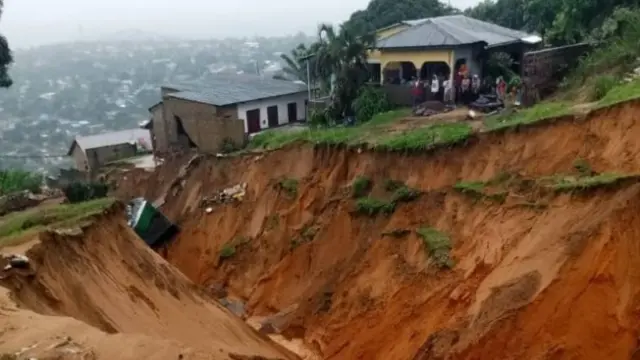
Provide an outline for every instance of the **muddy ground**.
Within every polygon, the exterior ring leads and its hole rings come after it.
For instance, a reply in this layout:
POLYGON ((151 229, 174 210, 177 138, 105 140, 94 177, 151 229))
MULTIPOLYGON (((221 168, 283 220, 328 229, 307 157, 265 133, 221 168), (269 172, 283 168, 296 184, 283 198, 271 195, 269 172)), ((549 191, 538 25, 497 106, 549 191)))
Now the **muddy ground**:
POLYGON ((27 347, 52 329, 32 334, 28 329, 52 315, 74 329, 72 340, 78 354, 91 352, 95 358, 116 358, 114 343, 131 358, 243 358, 233 354, 294 359, 293 352, 308 359, 630 359, 638 349, 640 296, 639 237, 640 184, 634 178, 608 186, 563 193, 538 184, 538 179, 576 173, 576 160, 588 165, 591 173, 640 174, 640 104, 632 101, 577 118, 569 116, 526 128, 476 135, 464 144, 419 154, 377 152, 364 149, 295 144, 279 150, 230 158, 186 155, 166 162, 152 174, 133 173, 120 183, 122 197, 143 196, 162 204, 162 210, 183 229, 161 255, 154 254, 128 230, 117 211, 106 214, 79 235, 46 234, 28 253, 39 267, 35 279, 16 278, 3 284, 7 290, 0 315, 8 320, 0 351, 27 347), (372 181, 365 194, 387 202, 394 196, 388 186, 390 179, 421 194, 397 203, 393 212, 370 216, 359 213, 352 184, 362 176, 372 181), (223 189, 244 182, 249 185, 242 201, 202 206, 201 201, 223 189), (446 262, 432 252, 423 234, 427 229, 447 239, 446 262), (453 188, 461 182, 486 181, 491 194, 462 192, 453 188))

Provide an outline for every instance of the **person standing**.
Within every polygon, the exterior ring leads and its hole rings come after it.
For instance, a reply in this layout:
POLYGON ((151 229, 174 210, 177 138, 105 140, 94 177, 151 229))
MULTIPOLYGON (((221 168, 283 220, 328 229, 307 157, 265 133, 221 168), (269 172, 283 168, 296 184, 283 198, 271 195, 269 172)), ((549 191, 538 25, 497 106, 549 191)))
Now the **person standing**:
POLYGON ((419 105, 422 103, 423 91, 423 87, 419 78, 415 80, 412 89, 413 105, 414 109, 419 105))
POLYGON ((439 81, 437 75, 434 74, 431 81, 431 98, 434 100, 438 99, 437 98, 438 93, 440 89, 439 81))
POLYGON ((445 104, 450 104, 454 102, 453 95, 453 90, 452 81, 447 79, 443 82, 443 86, 444 90, 443 100, 445 104))
POLYGON ((462 79, 461 92, 462 102, 466 105, 468 105, 470 101, 470 95, 471 81, 468 76, 468 74, 464 74, 463 81, 462 79))
POLYGON ((505 100, 506 90, 506 83, 501 75, 497 80, 496 83, 496 92, 500 100, 503 101, 505 100))

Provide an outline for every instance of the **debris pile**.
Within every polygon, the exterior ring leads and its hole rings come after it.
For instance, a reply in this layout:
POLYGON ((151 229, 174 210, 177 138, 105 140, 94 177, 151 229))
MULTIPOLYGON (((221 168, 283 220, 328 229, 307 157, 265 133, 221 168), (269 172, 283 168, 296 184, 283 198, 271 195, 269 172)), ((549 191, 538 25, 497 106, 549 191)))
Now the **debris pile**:
POLYGON ((504 104, 502 100, 501 100, 495 95, 491 95, 487 94, 485 95, 481 95, 473 102, 469 104, 469 108, 483 113, 490 113, 498 110, 504 108, 504 104))
MULTIPOLYGON (((207 207, 216 204, 221 204, 235 202, 241 202, 244 198, 247 188, 247 183, 240 183, 228 188, 226 188, 216 193, 212 196, 201 199, 201 207, 207 207)), ((211 212, 208 208, 206 212, 211 212)))
POLYGON ((451 111, 456 107, 447 105, 439 101, 427 101, 423 103, 416 106, 413 110, 413 116, 429 116, 447 112, 451 111))
POLYGON ((6 279, 12 275, 16 270, 23 275, 27 276, 32 274, 30 260, 27 256, 20 254, 12 254, 7 257, 2 259, 2 263, 6 264, 2 270, 2 275, 0 275, 0 280, 6 279))
POLYGON ((36 195, 27 190, 13 193, 2 196, 0 196, 0 216, 3 216, 7 214, 12 212, 21 211, 38 205, 42 202, 48 198, 44 195, 36 195))

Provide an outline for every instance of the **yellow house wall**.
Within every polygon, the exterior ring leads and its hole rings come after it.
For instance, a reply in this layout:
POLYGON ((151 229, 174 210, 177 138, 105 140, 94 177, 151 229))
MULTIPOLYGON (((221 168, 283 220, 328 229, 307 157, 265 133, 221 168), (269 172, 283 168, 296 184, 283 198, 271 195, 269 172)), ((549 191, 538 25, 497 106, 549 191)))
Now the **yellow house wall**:
POLYGON ((384 69, 387 64, 394 62, 411 62, 419 70, 425 62, 443 62, 448 64, 451 69, 452 67, 453 50, 424 50, 422 51, 389 51, 381 52, 379 58, 381 65, 381 69, 384 69))
MULTIPOLYGON (((387 29, 381 30, 376 31, 376 38, 379 40, 383 39, 396 34, 410 27, 409 25, 405 24, 399 24, 395 26, 387 29)), ((381 53, 379 50, 370 50, 368 56, 368 58, 374 61, 380 61, 381 53)))

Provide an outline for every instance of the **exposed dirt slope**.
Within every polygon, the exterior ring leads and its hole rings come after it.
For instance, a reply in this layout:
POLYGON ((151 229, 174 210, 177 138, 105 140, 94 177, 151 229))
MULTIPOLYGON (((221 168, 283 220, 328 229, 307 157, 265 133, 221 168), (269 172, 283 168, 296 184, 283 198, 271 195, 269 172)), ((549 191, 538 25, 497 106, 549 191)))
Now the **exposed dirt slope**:
POLYGON ((45 338, 51 339, 52 335, 71 335, 79 348, 93 350, 98 359, 177 359, 181 353, 185 359, 229 359, 231 354, 261 356, 271 359, 288 359, 293 357, 257 333, 216 303, 200 293, 196 286, 149 249, 127 226, 121 206, 115 206, 87 227, 74 233, 47 232, 40 235, 40 241, 26 253, 36 266, 37 272, 34 278, 13 276, 1 284, 11 290, 11 299, 22 308, 41 314, 37 316, 29 311, 1 311, 8 324, 18 324, 19 329, 6 328, 12 335, 12 341, 0 343, 0 351, 18 351, 20 346, 41 345, 33 351, 46 351, 45 338))
POLYGON ((231 293, 246 300, 252 315, 266 315, 296 308, 286 322, 285 334, 302 338, 326 359, 629 359, 638 345, 640 298, 640 268, 636 260, 640 255, 640 185, 632 183, 579 195, 540 194, 534 190, 512 189, 505 203, 475 200, 450 189, 458 180, 489 180, 504 171, 531 178, 569 172, 577 157, 588 161, 596 172, 640 173, 640 105, 629 103, 596 112, 583 119, 563 119, 551 124, 523 129, 518 132, 480 135, 465 146, 419 155, 408 155, 294 146, 257 157, 206 160, 193 169, 179 190, 169 193, 165 209, 172 218, 185 220, 182 233, 168 251, 167 258, 195 282, 207 285, 217 283, 227 286, 231 293), (417 201, 399 205, 392 216, 363 217, 353 213, 355 200, 350 197, 349 184, 361 174, 373 179, 377 196, 385 179, 399 180, 425 192, 417 201), (429 258, 415 230, 428 225, 452 237, 454 269, 440 271, 429 258), (248 195, 243 203, 218 206, 207 216, 197 202, 221 188, 248 181, 248 195), (296 196, 291 196, 276 185, 283 177, 299 179, 296 196), (221 262, 218 255, 226 244, 236 244, 236 254, 221 262), (397 236, 384 235, 398 229, 397 236))

